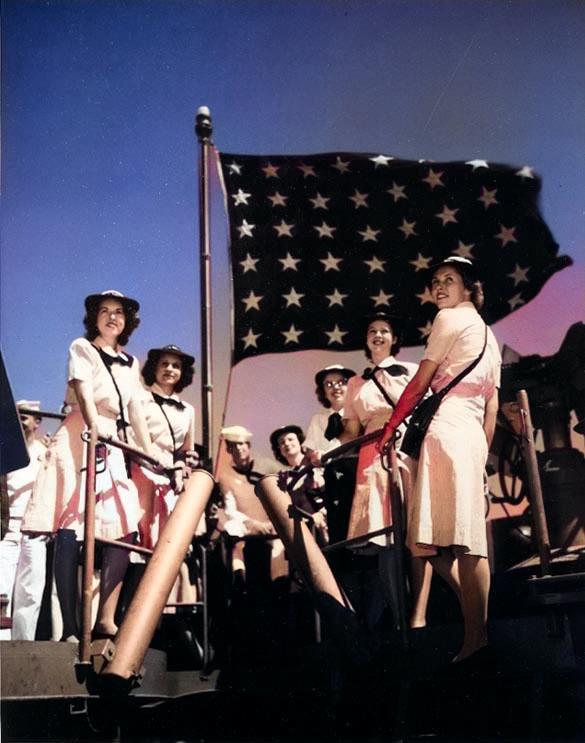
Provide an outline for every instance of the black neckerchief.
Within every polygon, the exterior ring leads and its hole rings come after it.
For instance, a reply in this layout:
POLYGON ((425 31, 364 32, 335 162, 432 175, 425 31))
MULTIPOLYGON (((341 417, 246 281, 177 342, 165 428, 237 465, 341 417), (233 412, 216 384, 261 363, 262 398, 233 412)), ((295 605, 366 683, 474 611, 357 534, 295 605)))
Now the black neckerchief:
POLYGON ((245 476, 248 482, 253 485, 257 484, 264 475, 253 470, 253 465, 254 463, 253 460, 245 467, 239 467, 233 463, 232 464, 234 471, 241 475, 245 476))

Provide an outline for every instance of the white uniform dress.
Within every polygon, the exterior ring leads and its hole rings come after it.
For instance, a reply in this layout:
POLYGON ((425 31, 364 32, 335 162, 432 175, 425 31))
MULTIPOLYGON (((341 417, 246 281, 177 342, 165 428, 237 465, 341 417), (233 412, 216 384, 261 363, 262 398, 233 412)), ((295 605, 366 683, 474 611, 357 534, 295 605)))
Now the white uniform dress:
MULTIPOLYGON (((388 473, 383 469, 381 459, 375 441, 361 446, 359 454, 355 492, 350 517, 347 537, 351 539, 388 526, 392 524, 388 482, 388 473)), ((389 418, 393 410, 372 378, 367 380, 357 375, 348 380, 348 389, 344 410, 344 419, 359 420, 366 434, 381 428, 389 418)), ((409 381, 414 375, 418 367, 413 363, 398 361, 392 356, 388 356, 379 366, 376 376, 392 401, 396 403, 409 381), (402 367, 405 373, 394 376, 383 370, 394 365, 402 367)), ((380 546, 385 546, 393 542, 388 534, 372 538, 371 542, 380 546)))
MULTIPOLYGON (((307 448, 324 452, 328 451, 340 445, 339 439, 335 438, 329 440, 324 436, 328 425, 330 416, 335 412, 330 408, 323 408, 313 415, 308 426, 304 446, 307 448)), ((337 411, 342 419, 345 412, 343 408, 337 411)))
MULTIPOLYGON (((176 452, 183 450, 185 442, 189 433, 194 434, 194 425, 195 411, 193 406, 183 401, 176 394, 169 397, 159 396, 160 404, 149 390, 143 390, 143 407, 151 441, 153 454, 164 467, 173 470, 176 452)), ((134 480, 138 486, 140 502, 142 511, 152 509, 152 520, 150 524, 150 538, 145 546, 150 548, 155 545, 179 497, 173 488, 169 478, 133 463, 132 471, 134 480), (143 499, 150 497, 151 487, 141 487, 144 478, 154 484, 154 504, 145 503, 143 499)))
MULTIPOLYGON (((486 401, 500 384, 501 357, 495 337, 488 327, 486 350, 479 364, 446 395, 432 421, 422 444, 413 494, 410 500, 407 543, 415 554, 430 554, 420 549, 423 544, 436 547, 463 546, 472 555, 487 556, 487 542, 485 520, 484 476, 488 448, 483 426, 486 401)), ((464 302, 453 308, 442 309, 435 318, 424 357, 440 365, 432 381, 432 391, 439 391, 478 356, 483 346, 485 335, 485 324, 471 302, 464 302)))
MULTIPOLYGON (((26 511, 23 523, 23 531, 53 533, 60 529, 75 530, 78 539, 83 539, 85 500, 85 478, 82 471, 85 459, 85 445, 81 437, 86 428, 72 384, 67 384, 66 401, 70 411, 52 439, 26 511)), ((130 361, 130 365, 115 363, 110 367, 111 374, 95 346, 85 338, 78 338, 72 344, 69 351, 68 382, 75 380, 89 382, 92 387, 92 396, 97 408, 100 433, 117 438, 117 421, 121 415, 121 403, 126 421, 128 401, 140 395, 141 389, 137 359, 120 353, 121 360, 130 361)), ((106 468, 96 478, 96 535, 110 539, 117 539, 136 531, 139 517, 137 489, 127 475, 123 454, 119 448, 107 446, 106 468)))

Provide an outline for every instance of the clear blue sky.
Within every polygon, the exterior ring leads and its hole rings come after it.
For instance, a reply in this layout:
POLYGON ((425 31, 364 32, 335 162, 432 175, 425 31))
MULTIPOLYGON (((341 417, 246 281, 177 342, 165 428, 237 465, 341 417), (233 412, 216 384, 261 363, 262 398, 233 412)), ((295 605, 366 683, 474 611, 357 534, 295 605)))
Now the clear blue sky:
MULTIPOLYGON (((142 302, 142 323, 127 348, 143 361, 148 348, 173 342, 199 357, 197 167, 198 145, 192 129, 197 108, 206 104, 212 111, 216 148, 227 152, 297 154, 338 150, 376 152, 412 159, 456 160, 478 158, 534 168, 543 178, 542 211, 563 253, 573 257, 575 265, 552 278, 537 299, 494 326, 498 340, 524 354, 553 354, 572 323, 583 319, 585 246, 583 217, 585 117, 583 73, 585 58, 585 3, 576 1, 395 0, 184 0, 2 1, 2 164, 1 343, 15 398, 40 399, 44 409, 57 410, 63 400, 68 345, 82 333, 83 299, 88 294, 115 287, 142 302)), ((241 362, 234 371, 225 422, 246 424, 256 431, 258 448, 266 450, 268 432, 286 422, 306 426, 315 406, 312 378, 317 369, 340 358, 306 353, 241 362)), ((213 239, 215 331, 215 394, 220 414, 226 378, 229 279, 226 267, 226 235, 219 189, 214 189, 213 239)), ((363 369, 362 354, 340 360, 363 369)), ((195 386, 188 395, 198 405, 199 393, 195 386)))

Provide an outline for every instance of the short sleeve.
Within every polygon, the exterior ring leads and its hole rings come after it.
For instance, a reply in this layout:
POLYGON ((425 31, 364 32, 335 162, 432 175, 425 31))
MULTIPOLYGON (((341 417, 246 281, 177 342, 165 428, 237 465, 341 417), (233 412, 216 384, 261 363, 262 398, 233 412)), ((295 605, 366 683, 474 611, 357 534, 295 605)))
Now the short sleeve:
POLYGON ((84 382, 90 381, 94 378, 96 361, 95 352, 90 342, 83 338, 79 338, 72 342, 69 350, 68 373, 68 381, 78 380, 84 382))
POLYGON ((360 420, 359 415, 355 407, 354 403, 359 386, 353 381, 360 379, 358 376, 350 378, 348 382, 348 388, 346 398, 344 404, 344 409, 343 418, 350 420, 360 420))
POLYGON ((461 328, 457 322, 457 316, 449 309, 444 309, 439 311, 435 318, 423 358, 439 364, 446 358, 461 330, 461 328))

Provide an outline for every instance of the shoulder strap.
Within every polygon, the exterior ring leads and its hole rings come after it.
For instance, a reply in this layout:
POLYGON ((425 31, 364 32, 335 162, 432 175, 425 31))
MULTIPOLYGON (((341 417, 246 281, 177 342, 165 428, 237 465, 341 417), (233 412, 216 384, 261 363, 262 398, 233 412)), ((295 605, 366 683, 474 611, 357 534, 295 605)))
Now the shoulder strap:
POLYGON ((120 413, 120 417, 122 437, 126 444, 128 441, 126 428, 129 425, 125 418, 124 409, 121 393, 112 371, 111 364, 107 364, 106 355, 99 347, 94 344, 91 344, 97 351, 105 367, 110 375, 118 397, 120 413))
POLYGON ((383 367, 376 366, 372 371, 368 373, 368 378, 370 379, 375 383, 390 406, 394 408, 397 402, 392 401, 390 397, 376 376, 376 372, 383 367))
POLYGON ((176 450, 176 442, 174 432, 172 426, 163 406, 162 397, 151 391, 153 398, 158 405, 167 423, 171 437, 172 441, 173 449, 173 454, 176 450))

